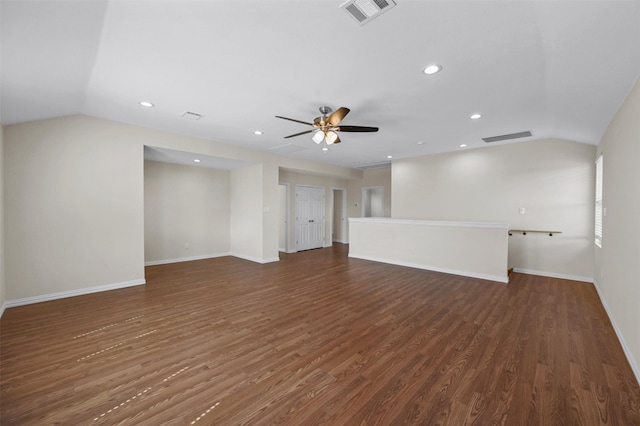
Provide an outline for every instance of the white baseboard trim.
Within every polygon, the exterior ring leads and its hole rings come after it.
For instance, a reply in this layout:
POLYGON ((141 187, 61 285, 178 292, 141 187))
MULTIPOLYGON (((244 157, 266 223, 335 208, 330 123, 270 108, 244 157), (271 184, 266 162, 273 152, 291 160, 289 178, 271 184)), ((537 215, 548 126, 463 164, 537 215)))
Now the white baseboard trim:
POLYGON ((139 280, 134 280, 117 283, 84 288, 30 297, 6 301, 3 306, 4 307, 8 308, 32 304, 49 301, 65 298, 90 294, 100 292, 119 289, 146 284, 145 279, 137 279, 139 280))
POLYGON ((403 266, 438 272, 475 278, 506 283, 510 282, 508 276, 497 276, 484 274, 480 274, 469 272, 449 269, 430 266, 430 265, 417 264, 393 260, 356 255, 349 253, 349 257, 351 257, 366 260, 403 266))
POLYGON ((145 262, 145 266, 150 266, 183 262, 190 261, 207 259, 211 258, 222 257, 231 255, 230 251, 223 253, 219 253, 202 255, 186 257, 151 261, 145 262))
POLYGON ((585 282, 592 283, 594 282, 593 278, 589 277, 578 276, 572 275, 555 273, 551 272, 542 271, 520 268, 515 268, 514 266, 513 270, 514 272, 532 275, 535 275, 547 277, 556 278, 568 280, 585 282))
POLYGON ((599 298, 608 316, 623 350, 638 383, 640 383, 640 369, 629 348, 624 339, 620 329, 614 319, 607 303, 595 279, 593 283, 599 298))
POLYGON ((6 307, 6 302, 4 302, 0 307, 0 318, 1 318, 3 314, 6 307))
POLYGON ((280 260, 279 257, 275 257, 262 259, 256 257, 235 253, 230 253, 230 255, 238 258, 258 263, 263 264, 274 262, 278 262, 280 260))

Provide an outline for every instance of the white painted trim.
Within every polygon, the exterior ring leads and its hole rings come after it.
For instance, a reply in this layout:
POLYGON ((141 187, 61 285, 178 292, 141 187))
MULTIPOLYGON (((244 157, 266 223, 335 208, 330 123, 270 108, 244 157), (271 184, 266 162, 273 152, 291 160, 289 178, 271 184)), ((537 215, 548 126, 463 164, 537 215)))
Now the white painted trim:
POLYGON ((499 282, 502 283, 509 283, 509 277, 496 276, 484 274, 479 274, 470 272, 441 268, 428 265, 385 259, 366 256, 352 255, 350 252, 349 257, 372 261, 403 266, 432 271, 475 278, 499 282))
POLYGON ((386 218, 348 218, 349 222, 383 223, 394 224, 401 224, 422 225, 433 226, 456 227, 479 228, 502 229, 508 232, 509 224, 503 223, 477 222, 467 222, 445 221, 415 220, 386 218))
POLYGON ((189 261, 200 260, 219 257, 229 256, 231 255, 230 251, 225 253, 220 253, 203 255, 187 257, 168 259, 152 261, 145 262, 145 266, 150 266, 183 262, 189 261))
POLYGON ((78 289, 24 298, 6 301, 4 305, 7 308, 15 307, 60 299, 70 297, 85 295, 100 292, 120 289, 140 285, 146 284, 145 278, 123 282, 97 286, 78 289))
POLYGON ((250 261, 257 263, 264 264, 274 262, 280 261, 279 257, 275 257, 262 259, 257 257, 249 256, 237 253, 230 253, 231 256, 250 261))
POLYGON ((0 307, 0 318, 1 318, 3 314, 6 307, 6 302, 4 302, 0 307))
POLYGON ((519 273, 548 277, 568 280, 585 282, 592 283, 594 282, 594 279, 590 277, 577 276, 573 275, 555 273, 551 272, 541 271, 519 268, 514 267, 513 271, 519 273))
POLYGON ((640 369, 635 360, 632 353, 623 337, 619 327, 615 321, 613 316, 603 295, 596 281, 594 279, 593 283, 599 298, 607 314, 615 332, 618 339, 622 347, 626 357, 638 383, 640 383, 640 369))

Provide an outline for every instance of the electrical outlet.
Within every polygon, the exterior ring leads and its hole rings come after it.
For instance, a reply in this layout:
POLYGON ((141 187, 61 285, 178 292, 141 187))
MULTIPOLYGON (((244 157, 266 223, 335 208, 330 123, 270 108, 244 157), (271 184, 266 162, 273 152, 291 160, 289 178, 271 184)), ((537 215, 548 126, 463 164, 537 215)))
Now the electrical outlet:
POLYGON ((524 215, 525 213, 525 209, 526 208, 522 207, 520 208, 519 209, 519 214, 524 215))

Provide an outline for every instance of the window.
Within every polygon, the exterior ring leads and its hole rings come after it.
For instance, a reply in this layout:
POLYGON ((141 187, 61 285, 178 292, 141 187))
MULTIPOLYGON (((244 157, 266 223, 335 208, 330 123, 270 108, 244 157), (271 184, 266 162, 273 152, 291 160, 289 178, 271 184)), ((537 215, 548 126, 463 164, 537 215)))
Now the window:
POLYGON ((601 154, 596 161, 596 177, 595 200, 595 243, 598 247, 602 247, 603 227, 603 207, 602 203, 603 193, 603 155, 601 154))

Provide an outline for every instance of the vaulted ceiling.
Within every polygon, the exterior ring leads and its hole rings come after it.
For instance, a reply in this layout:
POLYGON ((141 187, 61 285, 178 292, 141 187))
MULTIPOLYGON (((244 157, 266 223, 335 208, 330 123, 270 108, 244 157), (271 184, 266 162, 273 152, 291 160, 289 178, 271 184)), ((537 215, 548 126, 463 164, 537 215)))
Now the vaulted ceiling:
POLYGON ((179 1, 80 0, 0 1, 1 26, 1 70, 0 119, 4 125, 71 114, 84 114, 301 158, 354 167, 387 162, 387 156, 398 158, 448 151, 486 146, 481 138, 524 131, 533 133, 526 140, 556 137, 595 145, 640 73, 640 1, 439 1, 397 0, 397 6, 362 26, 339 7, 343 0, 179 1), (274 118, 279 115, 312 122, 322 105, 352 109, 342 124, 380 127, 378 133, 341 133, 342 142, 323 153, 308 134, 284 140, 286 135, 307 130, 306 125, 274 118), (441 72, 426 76, 422 71, 429 64, 441 64, 441 72), (186 112, 202 115, 198 120, 181 116, 186 112), (141 100, 155 104, 150 109, 138 105, 141 100), (479 120, 469 119, 472 113, 483 114, 479 120))

